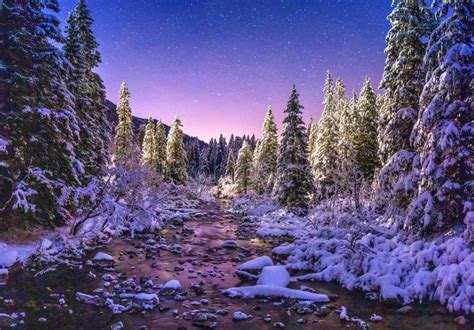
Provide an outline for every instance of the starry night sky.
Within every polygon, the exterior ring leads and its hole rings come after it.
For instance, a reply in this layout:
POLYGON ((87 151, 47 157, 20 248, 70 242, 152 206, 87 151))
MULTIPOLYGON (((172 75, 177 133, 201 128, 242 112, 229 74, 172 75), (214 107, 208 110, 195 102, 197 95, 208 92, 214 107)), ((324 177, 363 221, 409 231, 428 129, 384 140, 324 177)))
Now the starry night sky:
MULTIPOLYGON (((390 12, 391 0, 316 0, 310 1, 288 0, 223 0, 219 1, 151 0, 88 0, 95 21, 93 28, 99 42, 103 62, 98 70, 105 82, 108 98, 116 103, 120 82, 126 80, 130 89, 133 115, 144 117, 152 116, 169 124, 177 114, 182 119, 185 132, 207 140, 220 134, 260 134, 261 125, 267 106, 272 104, 279 127, 292 84, 296 84, 306 120, 312 115, 316 120, 321 114, 325 73, 329 68, 335 78, 343 78, 350 97, 351 89, 360 90, 364 75, 369 75, 377 87, 383 71, 385 39, 389 26, 386 17, 390 12)), ((77 0, 60 0, 61 12, 59 16, 63 22, 77 0)))

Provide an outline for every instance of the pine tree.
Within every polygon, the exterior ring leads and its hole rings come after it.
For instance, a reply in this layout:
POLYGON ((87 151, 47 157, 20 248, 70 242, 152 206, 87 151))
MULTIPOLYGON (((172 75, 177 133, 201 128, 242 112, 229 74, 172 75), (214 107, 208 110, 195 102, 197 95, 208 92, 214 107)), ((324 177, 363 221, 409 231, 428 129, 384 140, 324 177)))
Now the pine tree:
POLYGON ((386 91, 380 119, 382 128, 379 136, 380 146, 379 150, 380 160, 383 164, 395 153, 400 150, 410 150, 409 138, 418 113, 419 105, 419 98, 424 84, 425 72, 423 61, 426 45, 425 41, 432 31, 432 15, 426 5, 424 0, 398 0, 393 2, 393 12, 387 17, 392 26, 386 37, 387 45, 385 52, 387 56, 383 79, 380 85, 386 91))
POLYGON ((358 169, 366 180, 371 181, 373 178, 375 170, 378 164, 378 159, 377 155, 378 149, 377 135, 378 127, 378 115, 376 103, 377 101, 377 96, 370 83, 370 79, 366 77, 364 84, 360 93, 357 105, 357 112, 355 115, 354 140, 354 144, 357 166, 358 169))
POLYGON ((167 141, 166 148, 166 169, 167 177, 174 182, 178 184, 183 184, 187 181, 186 162, 186 154, 184 149, 183 138, 183 132, 181 128, 181 122, 179 118, 176 118, 173 123, 170 130, 167 141))
POLYGON ((153 118, 149 117, 146 125, 144 138, 142 144, 142 163, 149 166, 151 168, 156 168, 156 157, 155 152, 156 148, 155 143, 155 126, 153 118))
POLYGON ((313 162, 313 170, 317 189, 316 193, 319 199, 329 197, 335 193, 335 183, 337 179, 336 167, 337 165, 337 157, 338 125, 337 127, 338 120, 336 116, 332 78, 328 70, 324 90, 325 95, 324 102, 324 110, 318 124, 318 130, 313 154, 311 158, 313 162))
POLYGON ((200 148, 198 140, 193 138, 186 147, 187 163, 187 172, 191 177, 196 178, 200 174, 201 170, 201 155, 200 148))
POLYGON ((238 156, 235 174, 235 179, 238 186, 239 191, 246 194, 250 185, 252 166, 252 152, 249 143, 245 140, 243 144, 239 151, 238 156))
POLYGON ((465 220, 468 228, 467 237, 472 237, 472 223, 469 223, 469 212, 474 211, 472 202, 474 174, 473 151, 474 141, 473 137, 474 97, 473 79, 474 73, 474 4, 470 1, 451 1, 442 3, 439 14, 444 14, 439 25, 432 33, 425 57, 425 66, 427 70, 427 80, 420 98, 420 111, 411 138, 415 150, 419 153, 421 168, 417 196, 409 206, 406 226, 419 230, 423 235, 444 229, 449 229, 465 220))
POLYGON ((274 119, 271 106, 267 109, 262 129, 262 137, 255 150, 254 156, 255 160, 254 164, 253 185, 254 188, 257 193, 262 193, 273 184, 268 182, 276 175, 278 145, 277 128, 274 119))
POLYGON ((130 163, 131 157, 135 151, 136 145, 135 147, 134 135, 132 125, 132 114, 129 102, 130 93, 125 82, 122 82, 119 94, 119 101, 117 107, 118 123, 116 127, 115 134, 113 156, 114 165, 128 167, 135 165, 130 163))
POLYGON ((59 26, 59 22, 55 15, 58 10, 58 4, 56 0, 45 1, 35 0, 27 1, 5 0, 0 6, 0 64, 0 186, 0 219, 27 219, 55 225, 61 224, 71 217, 72 199, 69 194, 78 185, 83 172, 82 164, 77 158, 75 152, 77 146, 75 142, 79 137, 77 116, 74 109, 74 100, 63 79, 67 74, 66 60, 63 53, 54 45, 63 42, 59 26))
POLYGON ((71 72, 68 84, 76 99, 76 110, 80 120, 79 124, 81 136, 77 148, 77 155, 85 167, 84 180, 88 180, 93 176, 100 175, 104 169, 108 159, 108 148, 111 137, 111 130, 107 118, 107 109, 105 105, 105 90, 102 80, 93 70, 100 62, 100 54, 98 50, 98 46, 91 28, 93 20, 84 0, 81 0, 68 16, 66 30, 66 42, 63 49, 67 58, 71 64, 71 72))
POLYGON ((313 191, 313 177, 307 155, 307 133, 301 116, 302 112, 303 106, 299 104, 298 94, 294 85, 285 111, 286 115, 284 122, 279 149, 277 171, 274 194, 279 204, 292 209, 304 211, 308 207, 310 196, 313 191))
POLYGON ((229 140, 228 151, 227 160, 226 162, 225 175, 230 177, 233 184, 235 181, 235 170, 238 154, 237 144, 238 144, 232 133, 231 136, 229 140))
POLYGON ((308 155, 310 163, 311 166, 314 167, 314 163, 315 161, 313 157, 314 156, 314 152, 316 145, 316 140, 317 136, 318 126, 316 122, 315 123, 311 116, 310 122, 308 125, 308 155))
POLYGON ((215 178, 218 179, 224 175, 226 164, 228 151, 227 150, 227 146, 226 139, 222 136, 224 135, 220 134, 219 139, 217 143, 216 150, 216 160, 215 178))
POLYGON ((154 146, 154 155, 155 157, 156 171, 164 176, 166 172, 166 135, 165 128, 162 122, 160 120, 156 125, 155 133, 154 146))

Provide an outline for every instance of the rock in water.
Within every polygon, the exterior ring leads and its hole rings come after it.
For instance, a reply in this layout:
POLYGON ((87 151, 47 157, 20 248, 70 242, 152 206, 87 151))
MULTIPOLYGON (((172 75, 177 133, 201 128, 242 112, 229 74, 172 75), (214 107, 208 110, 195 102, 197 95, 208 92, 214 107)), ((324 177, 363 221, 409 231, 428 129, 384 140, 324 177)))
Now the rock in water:
POLYGON ((223 248, 231 249, 235 249, 238 248, 238 244, 235 241, 231 240, 227 240, 223 242, 222 245, 223 248))
POLYGON ((287 270, 284 266, 268 266, 263 268, 262 272, 259 277, 257 284, 262 285, 269 285, 274 286, 285 287, 289 284, 290 280, 290 276, 287 270))
POLYGON ((251 318, 251 315, 249 315, 239 311, 235 312, 234 312, 233 316, 233 320, 235 321, 239 321, 244 320, 251 318))
POLYGON ((96 261, 112 261, 115 259, 112 256, 103 252, 99 252, 94 256, 93 260, 96 261))

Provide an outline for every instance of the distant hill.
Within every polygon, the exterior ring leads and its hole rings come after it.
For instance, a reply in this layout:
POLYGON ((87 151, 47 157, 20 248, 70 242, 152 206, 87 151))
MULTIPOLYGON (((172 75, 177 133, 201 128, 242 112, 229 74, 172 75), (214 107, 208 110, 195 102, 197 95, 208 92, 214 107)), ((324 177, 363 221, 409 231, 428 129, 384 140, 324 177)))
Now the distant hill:
MULTIPOLYGON (((142 141, 144 133, 144 129, 147 122, 147 119, 142 118, 133 116, 133 128, 136 134, 138 135, 139 141, 142 141)), ((117 125, 118 119, 116 111, 116 105, 112 102, 106 99, 106 105, 109 110, 108 113, 108 118, 113 128, 117 125)), ((191 142, 196 141, 199 143, 200 150, 209 144, 201 140, 196 137, 192 137, 184 133, 183 142, 187 147, 191 142)), ((171 127, 163 123, 167 134, 171 127)))

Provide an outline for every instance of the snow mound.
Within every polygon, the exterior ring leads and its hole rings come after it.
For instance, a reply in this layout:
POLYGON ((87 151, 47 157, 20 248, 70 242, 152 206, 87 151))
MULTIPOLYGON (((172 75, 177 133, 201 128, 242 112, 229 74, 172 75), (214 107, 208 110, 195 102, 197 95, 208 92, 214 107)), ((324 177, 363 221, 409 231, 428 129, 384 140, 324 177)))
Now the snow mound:
POLYGON ((238 311, 233 313, 233 320, 237 321, 244 320, 251 318, 252 316, 242 312, 238 311))
POLYGON ((290 276, 287 270, 284 266, 268 266, 264 267, 258 279, 257 284, 262 285, 274 286, 281 287, 285 287, 289 284, 290 280, 290 276))
POLYGON ((99 252, 94 256, 93 260, 98 261, 112 261, 115 259, 112 256, 103 252, 99 252))
POLYGON ((267 256, 261 256, 254 259, 248 261, 242 264, 238 269, 241 270, 260 270, 268 266, 272 266, 274 265, 272 259, 267 256))
POLYGON ((307 300, 315 302, 329 302, 328 296, 322 294, 318 294, 305 291, 270 285, 254 285, 256 286, 237 287, 231 288, 224 290, 224 293, 231 297, 245 298, 264 297, 280 297, 296 299, 301 300, 307 300))
POLYGON ((167 282, 163 285, 162 289, 171 289, 175 290, 181 287, 181 283, 178 280, 174 279, 167 282))

